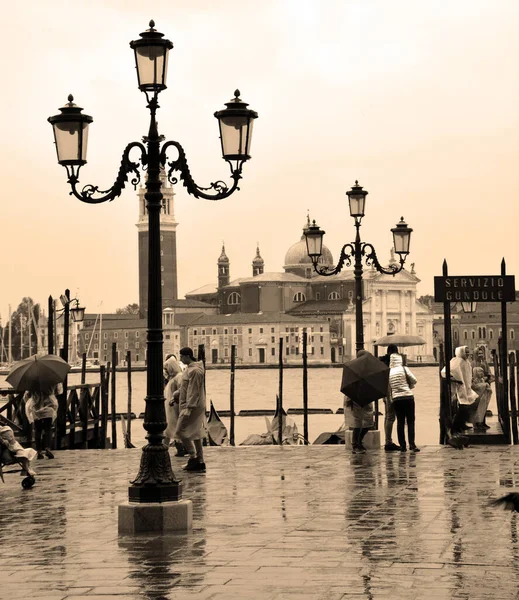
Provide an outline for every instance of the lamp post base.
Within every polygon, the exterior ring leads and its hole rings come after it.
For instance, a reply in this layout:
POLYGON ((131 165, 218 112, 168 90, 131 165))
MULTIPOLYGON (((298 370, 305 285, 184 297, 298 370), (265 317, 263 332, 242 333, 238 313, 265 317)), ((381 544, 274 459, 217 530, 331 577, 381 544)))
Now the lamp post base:
POLYGON ((161 503, 173 501, 178 501, 182 499, 182 485, 181 481, 176 481, 171 483, 148 485, 131 485, 128 489, 128 497, 130 503, 161 503))
POLYGON ((129 502, 119 505, 118 510, 118 532, 123 535, 152 532, 187 532, 191 530, 192 526, 192 517, 193 513, 191 500, 181 500, 177 502, 149 503, 137 503, 129 502))

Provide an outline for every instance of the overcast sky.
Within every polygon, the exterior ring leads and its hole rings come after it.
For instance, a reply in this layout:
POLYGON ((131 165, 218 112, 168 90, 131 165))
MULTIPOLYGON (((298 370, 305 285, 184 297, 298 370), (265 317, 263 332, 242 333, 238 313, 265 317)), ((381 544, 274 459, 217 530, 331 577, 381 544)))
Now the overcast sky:
POLYGON ((362 233, 386 263, 392 243, 390 231, 402 215, 413 229, 410 258, 421 281, 418 294, 432 293, 434 275, 441 275, 442 259, 447 258, 451 274, 497 274, 504 255, 510 274, 518 274, 519 107, 519 3, 515 0, 275 0, 77 1, 28 0, 3 6, 4 28, 0 41, 2 56, 2 200, 0 313, 5 324, 9 303, 13 310, 26 294, 45 306, 50 293, 57 298, 68 286, 92 312, 109 311, 138 300, 137 197, 130 186, 114 202, 90 206, 70 197, 65 170, 57 164, 49 116, 57 113, 70 92, 94 121, 90 128, 88 163, 81 171, 81 184, 92 183, 104 190, 113 184, 125 145, 146 135, 149 119, 144 96, 138 89, 130 41, 147 28, 149 20, 175 44, 169 59, 168 89, 160 95, 159 132, 183 145, 195 180, 201 185, 228 177, 228 167, 221 158, 215 110, 222 109, 238 86, 245 101, 260 114, 255 124, 251 160, 245 166, 241 190, 220 203, 197 200, 179 188, 176 198, 180 295, 217 279, 216 262, 224 239, 231 264, 231 278, 250 276, 257 241, 268 271, 281 271, 288 246, 299 240, 308 210, 326 232, 325 243, 337 260, 340 247, 355 236, 345 194, 356 179, 369 191, 362 233))

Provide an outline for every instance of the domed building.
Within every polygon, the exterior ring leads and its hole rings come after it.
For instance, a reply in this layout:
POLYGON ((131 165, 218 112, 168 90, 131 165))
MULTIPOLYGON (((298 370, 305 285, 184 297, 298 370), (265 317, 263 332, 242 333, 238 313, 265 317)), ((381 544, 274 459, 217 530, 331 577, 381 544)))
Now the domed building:
MULTIPOLYGON (((313 268, 312 261, 308 255, 305 234, 303 233, 300 240, 291 246, 286 253, 283 267, 286 273, 292 273, 306 278, 310 278, 318 275, 313 268)), ((333 267, 334 263, 332 253, 324 244, 322 250, 322 254, 318 262, 321 266, 333 267)), ((304 231, 310 222, 308 217, 307 223, 304 229, 304 231)))
MULTIPOLYGON (((300 360, 301 331, 312 331, 309 354, 314 362, 340 362, 355 356, 355 283, 353 269, 343 269, 338 275, 326 276, 317 274, 307 253, 306 239, 303 232, 300 240, 290 246, 285 255, 283 272, 264 272, 264 264, 258 243, 252 263, 252 276, 230 280, 230 261, 223 248, 218 263, 218 287, 206 285, 185 295, 187 300, 198 300, 218 306, 219 315, 205 315, 190 326, 190 344, 210 344, 213 362, 226 359, 229 355, 230 331, 239 332, 234 336, 243 347, 238 351, 246 362, 275 362, 279 331, 286 333, 285 345, 286 361, 291 362, 300 360), (269 330, 276 335, 265 336, 264 332, 269 330), (214 340, 206 334, 214 331, 214 340), (230 327, 221 327, 224 322, 230 327)), ((363 312, 365 348, 373 353, 375 339, 394 333, 419 335, 427 341, 423 347, 413 347, 406 350, 409 359, 432 360, 433 339, 431 310, 416 300, 416 286, 419 281, 411 264, 411 271, 403 270, 395 276, 381 274, 373 268, 364 266, 363 281, 363 312)), ((324 246, 319 265, 333 268, 335 264, 330 250, 324 246)), ((394 260, 393 253, 389 262, 394 260)))

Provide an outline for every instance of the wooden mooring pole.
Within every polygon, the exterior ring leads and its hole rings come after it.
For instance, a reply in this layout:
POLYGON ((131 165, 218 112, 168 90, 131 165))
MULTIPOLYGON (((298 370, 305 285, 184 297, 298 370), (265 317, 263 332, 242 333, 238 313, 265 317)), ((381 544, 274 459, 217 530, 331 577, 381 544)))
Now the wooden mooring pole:
POLYGON ((307 352, 307 340, 308 336, 306 331, 304 331, 302 339, 303 351, 302 357, 303 359, 303 430, 304 444, 307 445, 309 444, 308 424, 308 375, 307 352))
POLYGON ((114 341, 112 344, 112 367, 111 390, 111 421, 112 443, 112 449, 117 449, 117 438, 116 415, 116 376, 117 354, 117 345, 114 341))
POLYGON ((85 384, 86 382, 86 360, 87 356, 86 353, 82 353, 81 376, 81 384, 85 384))
POLYGON ((231 347, 231 361, 230 384, 230 435, 229 440, 231 446, 235 446, 235 368, 236 346, 233 344, 231 347))
POLYGON ((131 442, 131 428, 132 398, 132 381, 131 358, 131 351, 128 350, 126 355, 127 371, 127 387, 128 391, 127 412, 127 444, 129 445, 131 442))
POLYGON ((512 438, 516 446, 519 442, 517 415, 517 406, 516 383, 516 357, 514 352, 510 352, 509 355, 510 372, 509 385, 510 398, 511 416, 512 438))
POLYGON ((283 339, 284 338, 280 337, 279 342, 279 390, 277 406, 278 418, 278 442, 281 447, 282 445, 283 421, 282 417, 283 409, 283 339))

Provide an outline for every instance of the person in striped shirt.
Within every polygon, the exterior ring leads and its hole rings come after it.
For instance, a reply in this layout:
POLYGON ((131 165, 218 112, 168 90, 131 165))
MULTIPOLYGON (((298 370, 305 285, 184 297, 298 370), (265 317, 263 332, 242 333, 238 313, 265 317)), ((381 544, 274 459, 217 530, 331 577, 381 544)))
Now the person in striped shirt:
POLYGON ((415 402, 412 390, 418 381, 409 369, 403 365, 403 360, 400 354, 395 353, 390 356, 390 369, 389 382, 394 411, 395 411, 397 422, 397 434, 401 452, 405 452, 407 448, 405 433, 405 426, 407 423, 407 430, 409 445, 409 449, 413 452, 420 452, 415 443, 415 402))

